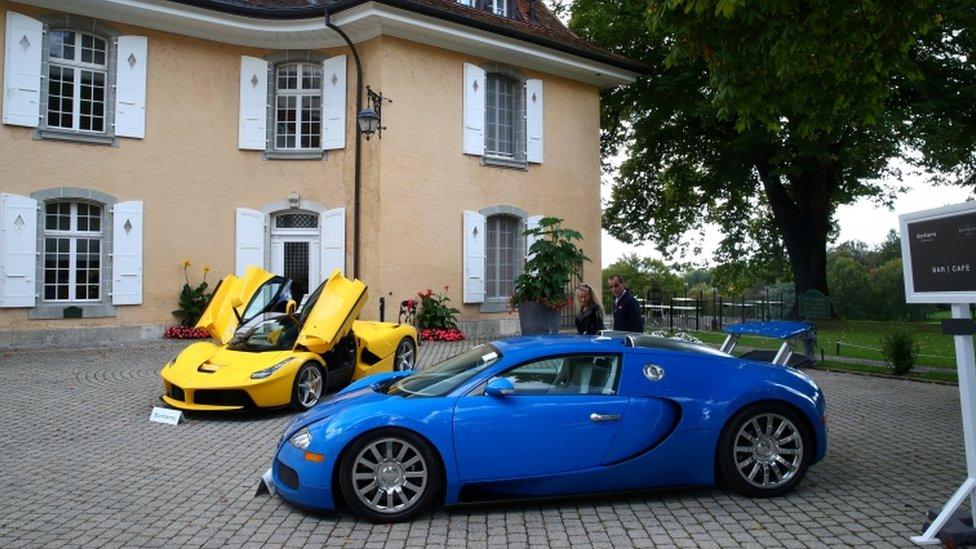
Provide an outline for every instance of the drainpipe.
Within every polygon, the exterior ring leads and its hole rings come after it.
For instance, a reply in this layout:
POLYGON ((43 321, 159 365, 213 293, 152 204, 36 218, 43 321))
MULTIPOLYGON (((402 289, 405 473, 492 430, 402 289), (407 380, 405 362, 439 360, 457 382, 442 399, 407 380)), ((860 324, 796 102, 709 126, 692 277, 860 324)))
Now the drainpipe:
POLYGON ((331 22, 331 14, 327 8, 324 14, 326 27, 330 28, 342 37, 351 50, 355 62, 357 75, 356 86, 356 106, 354 118, 355 134, 354 202, 354 241, 353 245, 354 255, 353 278, 358 278, 360 261, 360 201, 361 179, 361 132, 356 115, 363 110, 363 91, 361 62, 357 49, 346 33, 340 28, 331 22))

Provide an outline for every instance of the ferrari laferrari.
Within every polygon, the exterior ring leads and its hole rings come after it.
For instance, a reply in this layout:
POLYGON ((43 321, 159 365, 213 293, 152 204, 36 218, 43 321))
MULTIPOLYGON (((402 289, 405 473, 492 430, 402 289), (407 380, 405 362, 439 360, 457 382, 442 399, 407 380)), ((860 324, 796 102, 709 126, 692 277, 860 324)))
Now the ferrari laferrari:
POLYGON ((424 370, 386 373, 363 379, 293 419, 280 440, 266 481, 281 497, 301 507, 327 510, 344 501, 356 514, 378 523, 412 519, 432 505, 527 497, 533 498, 682 486, 707 486, 720 483, 751 497, 780 496, 798 487, 810 466, 823 459, 827 448, 826 403, 820 388, 802 372, 786 366, 741 359, 704 346, 651 336, 629 335, 618 337, 566 336, 524 337, 481 345, 424 370))
POLYGON ((300 309, 291 298, 291 280, 251 266, 242 277, 228 275, 218 285, 196 327, 210 331, 214 341, 194 343, 162 367, 163 391, 162 400, 173 408, 197 411, 226 411, 250 408, 275 408, 289 406, 298 411, 311 409, 330 388, 340 388, 355 380, 377 372, 408 371, 414 367, 417 351, 417 331, 410 325, 356 320, 367 299, 367 288, 361 281, 347 279, 337 270, 310 295, 300 309))

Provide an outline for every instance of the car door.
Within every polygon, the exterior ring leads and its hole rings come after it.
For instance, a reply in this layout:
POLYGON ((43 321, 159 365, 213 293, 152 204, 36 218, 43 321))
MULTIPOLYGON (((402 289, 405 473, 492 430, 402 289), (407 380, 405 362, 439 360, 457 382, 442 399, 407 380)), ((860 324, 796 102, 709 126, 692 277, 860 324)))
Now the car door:
POLYGON ((600 466, 612 442, 628 407, 628 398, 616 395, 621 369, 621 356, 611 354, 552 356, 522 364, 500 374, 513 383, 514 393, 504 396, 488 396, 481 391, 458 398, 453 421, 456 453, 460 477, 466 482, 549 475, 600 466))
POLYGON ((313 352, 321 354, 330 350, 351 330, 353 321, 357 318, 368 297, 366 285, 357 279, 347 279, 336 269, 309 297, 300 315, 301 330, 298 337, 297 343, 313 352))
POLYGON ((290 281, 283 277, 277 276, 257 267, 252 266, 247 269, 243 277, 229 275, 220 281, 207 307, 201 315, 196 327, 208 330, 214 338, 225 344, 232 339, 237 328, 264 313, 271 311, 290 298, 290 281), (234 305, 239 299, 239 305, 234 305))

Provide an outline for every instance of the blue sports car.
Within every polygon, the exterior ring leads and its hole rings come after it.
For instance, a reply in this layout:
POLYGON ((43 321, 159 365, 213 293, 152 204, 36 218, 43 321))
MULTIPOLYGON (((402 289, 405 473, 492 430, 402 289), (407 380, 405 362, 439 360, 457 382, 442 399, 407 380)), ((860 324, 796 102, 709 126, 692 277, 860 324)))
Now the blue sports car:
POLYGON ((827 434, 824 395, 811 379, 791 367, 740 359, 704 346, 636 334, 617 337, 567 336, 523 337, 481 345, 421 371, 387 373, 364 378, 291 421, 277 447, 270 477, 277 493, 294 504, 311 509, 334 509, 341 498, 359 516, 378 522, 407 521, 437 502, 452 504, 493 499, 563 495, 723 483, 748 496, 775 496, 791 491, 825 454, 827 434))

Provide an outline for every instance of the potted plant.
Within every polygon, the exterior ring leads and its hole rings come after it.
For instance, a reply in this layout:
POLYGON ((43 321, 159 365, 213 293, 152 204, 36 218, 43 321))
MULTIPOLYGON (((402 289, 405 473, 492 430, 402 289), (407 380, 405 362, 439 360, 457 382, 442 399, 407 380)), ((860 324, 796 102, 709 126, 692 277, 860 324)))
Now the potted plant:
POLYGON ((537 227, 525 231, 525 236, 535 239, 529 250, 529 258, 525 265, 523 273, 516 278, 511 303, 518 308, 522 335, 532 335, 558 332, 561 308, 569 303, 566 287, 574 277, 579 275, 583 261, 590 261, 574 242, 583 238, 578 231, 562 227, 562 219, 551 217, 542 218, 537 227))

